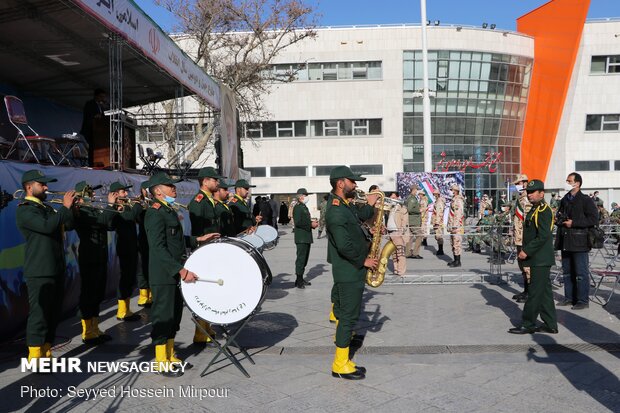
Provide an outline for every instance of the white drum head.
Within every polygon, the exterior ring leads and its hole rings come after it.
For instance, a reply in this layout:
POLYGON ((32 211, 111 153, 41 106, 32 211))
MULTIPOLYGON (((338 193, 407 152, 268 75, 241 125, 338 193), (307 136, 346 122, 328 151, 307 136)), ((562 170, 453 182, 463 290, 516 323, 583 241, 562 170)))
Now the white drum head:
POLYGON ((251 233, 253 234, 248 234, 241 236, 238 237, 249 243, 255 248, 261 250, 265 243, 263 239, 255 233, 251 233))
POLYGON ((273 227, 269 225, 259 225, 255 233, 257 235, 263 240, 265 244, 268 244, 276 240, 278 236, 278 234, 277 230, 273 227))
POLYGON ((199 317, 214 324, 230 324, 242 320, 251 314, 258 305, 262 297, 264 289, 263 277, 260 266, 249 253, 237 245, 222 242, 208 244, 195 251, 185 263, 185 268, 197 274, 200 280, 193 283, 181 282, 181 290, 186 303, 191 310, 199 317), (218 280, 222 280, 222 285, 218 285, 218 280))

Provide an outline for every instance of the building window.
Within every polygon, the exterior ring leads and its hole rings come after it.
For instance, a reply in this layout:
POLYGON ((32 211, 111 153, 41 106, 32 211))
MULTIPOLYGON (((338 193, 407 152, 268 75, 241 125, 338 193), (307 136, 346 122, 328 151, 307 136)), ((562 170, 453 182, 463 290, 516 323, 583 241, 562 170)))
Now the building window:
POLYGON ((586 120, 586 131, 616 131, 620 130, 620 114, 606 114, 604 115, 587 115, 586 120))
POLYGON ((280 121, 278 122, 249 122, 245 123, 245 132, 246 138, 254 139, 265 138, 290 137, 305 137, 307 134, 307 121, 280 121))
POLYGON ((148 125, 146 128, 146 132, 147 140, 150 142, 160 142, 164 140, 164 130, 163 126, 159 125, 148 125))
POLYGON ((353 80, 382 80, 382 61, 363 61, 361 62, 318 62, 295 64, 278 64, 272 65, 271 69, 264 72, 266 77, 275 81, 293 79, 293 81, 330 81, 353 80))
POLYGON ((620 73, 620 55, 611 55, 609 56, 592 56, 591 63, 591 73, 601 73, 605 74, 614 73, 620 73))
POLYGON ((620 161, 616 161, 618 160, 614 161, 614 168, 616 171, 620 171, 620 161))
POLYGON ((307 167, 303 166, 288 166, 284 167, 270 167, 271 177, 281 177, 302 176, 307 176, 307 167))
POLYGON ((335 168, 336 167, 335 165, 331 165, 325 166, 326 165, 322 165, 320 166, 314 166, 313 168, 314 176, 329 176, 331 172, 331 170, 335 168))
POLYGON ((245 134, 246 138, 254 139, 263 138, 285 138, 315 136, 372 136, 381 135, 382 131, 382 119, 356 119, 354 120, 316 120, 310 121, 310 129, 308 129, 309 121, 288 121, 266 122, 249 122, 245 123, 245 134))
POLYGON ((250 172, 252 177, 266 177, 266 167, 246 167, 242 169, 244 169, 249 172, 250 172))
POLYGON ((355 173, 357 174, 372 175, 382 175, 383 173, 383 165, 350 165, 351 170, 355 173))
POLYGON ((575 171, 610 171, 610 161, 606 160, 602 161, 575 161, 575 171))

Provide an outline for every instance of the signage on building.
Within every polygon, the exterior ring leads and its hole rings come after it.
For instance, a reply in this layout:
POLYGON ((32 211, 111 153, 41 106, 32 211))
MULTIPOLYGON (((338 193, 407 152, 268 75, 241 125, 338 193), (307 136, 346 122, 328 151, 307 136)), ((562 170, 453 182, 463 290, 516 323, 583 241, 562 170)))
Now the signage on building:
POLYGON ((465 160, 453 159, 446 159, 446 152, 441 153, 441 159, 436 164, 436 166, 433 172, 447 172, 451 170, 456 170, 464 172, 468 169, 478 169, 487 168, 490 173, 496 172, 502 156, 502 152, 485 152, 485 158, 481 161, 475 161, 472 156, 465 160))

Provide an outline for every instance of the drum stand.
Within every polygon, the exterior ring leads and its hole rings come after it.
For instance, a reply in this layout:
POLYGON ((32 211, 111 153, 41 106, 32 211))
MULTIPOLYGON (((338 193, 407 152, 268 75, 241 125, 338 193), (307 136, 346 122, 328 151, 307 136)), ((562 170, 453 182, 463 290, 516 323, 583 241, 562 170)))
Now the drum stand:
POLYGON ((192 312, 192 320, 200 331, 207 335, 217 347, 218 351, 201 374, 200 377, 203 377, 211 373, 207 373, 210 367, 216 363, 222 354, 244 374, 248 379, 250 376, 246 369, 242 366, 239 360, 230 348, 232 344, 248 359, 251 364, 256 364, 247 351, 236 342, 236 337, 253 317, 255 313, 253 313, 249 316, 235 329, 231 329, 229 325, 219 325, 223 332, 223 337, 225 341, 223 345, 218 342, 215 337, 212 336, 197 322, 198 316, 192 312))

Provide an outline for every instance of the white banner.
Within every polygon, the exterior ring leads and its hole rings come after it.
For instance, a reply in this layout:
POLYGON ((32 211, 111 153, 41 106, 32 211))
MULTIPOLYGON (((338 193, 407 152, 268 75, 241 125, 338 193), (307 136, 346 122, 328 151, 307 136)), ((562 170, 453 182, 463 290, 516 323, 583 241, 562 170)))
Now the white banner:
POLYGON ((175 42, 167 35, 136 5, 131 0, 72 0, 85 11, 101 22, 111 30, 123 36, 130 44, 138 49, 155 62, 170 75, 181 83, 188 89, 204 99, 211 106, 216 109, 220 109, 220 91, 218 83, 213 79, 177 46, 175 42))

